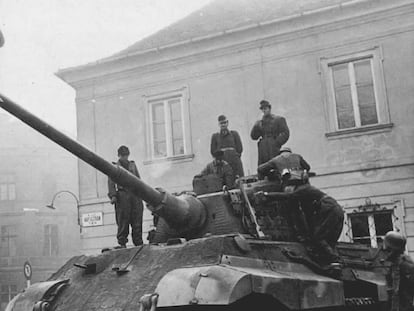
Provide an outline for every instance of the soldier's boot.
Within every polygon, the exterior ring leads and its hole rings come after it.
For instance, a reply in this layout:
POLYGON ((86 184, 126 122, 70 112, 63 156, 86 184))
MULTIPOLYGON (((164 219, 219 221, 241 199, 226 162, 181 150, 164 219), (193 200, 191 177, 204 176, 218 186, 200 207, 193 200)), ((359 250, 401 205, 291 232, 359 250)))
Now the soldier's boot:
POLYGON ((329 268, 329 266, 335 267, 339 265, 342 265, 341 260, 341 259, 337 253, 334 248, 332 248, 325 240, 321 240, 319 241, 315 241, 310 249, 310 254, 314 259, 316 261, 323 267, 325 267, 329 268))
POLYGON ((125 244, 121 244, 119 245, 114 247, 114 249, 121 249, 126 248, 126 245, 125 244))

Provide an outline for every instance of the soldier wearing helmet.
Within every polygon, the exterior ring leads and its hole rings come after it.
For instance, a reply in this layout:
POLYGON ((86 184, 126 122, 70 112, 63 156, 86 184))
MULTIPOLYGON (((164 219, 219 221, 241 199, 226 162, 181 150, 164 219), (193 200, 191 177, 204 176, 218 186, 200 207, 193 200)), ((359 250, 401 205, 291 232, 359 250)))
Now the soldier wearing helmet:
MULTIPOLYGON (((115 183, 110 179, 108 179, 108 194, 111 204, 115 204, 115 212, 117 227, 117 239, 121 248, 125 248, 128 241, 129 229, 131 225, 132 233, 132 239, 135 246, 143 244, 142 237, 142 228, 143 206, 142 200, 134 195, 130 190, 120 185, 115 183)), ((118 148, 118 160, 115 164, 127 170, 134 175, 140 178, 138 170, 134 161, 129 160, 130 153, 128 147, 123 145, 118 148)))
POLYGON ((394 311, 414 311, 414 262, 409 256, 404 254, 406 243, 406 238, 399 233, 394 231, 390 231, 385 235, 383 245, 384 250, 388 253, 387 261, 390 263, 390 268, 386 278, 388 287, 389 299, 389 310, 394 311))
POLYGON ((304 159, 301 155, 292 152, 292 150, 288 147, 281 147, 280 154, 265 163, 260 165, 257 170, 260 180, 265 176, 270 176, 274 174, 278 175, 282 182, 283 188, 290 186, 294 186, 307 183, 307 173, 310 169, 310 166, 304 159))
MULTIPOLYGON (((280 150, 280 154, 265 163, 259 165, 257 170, 259 179, 263 179, 266 176, 272 178, 276 178, 281 181, 282 190, 285 192, 293 192, 299 185, 303 185, 308 183, 307 173, 310 169, 310 165, 305 161, 301 155, 292 152, 292 150, 288 147, 282 147, 280 150)), ((295 232, 299 241, 305 241, 309 235, 309 227, 304 212, 300 207, 300 201, 294 198, 288 199, 286 205, 288 213, 288 221, 295 232)))

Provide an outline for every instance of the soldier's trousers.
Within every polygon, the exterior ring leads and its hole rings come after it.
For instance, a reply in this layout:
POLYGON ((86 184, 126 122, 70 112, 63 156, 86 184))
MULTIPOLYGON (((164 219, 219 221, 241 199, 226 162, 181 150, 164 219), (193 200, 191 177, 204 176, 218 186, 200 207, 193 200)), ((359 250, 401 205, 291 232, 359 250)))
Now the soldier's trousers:
POLYGON ((132 240, 135 246, 143 244, 142 237, 142 228, 143 206, 142 200, 138 198, 134 195, 128 191, 117 191, 117 202, 115 205, 116 222, 118 227, 117 234, 117 240, 120 245, 124 245, 128 242, 129 228, 131 225, 132 233, 132 240))
POLYGON ((319 211, 317 210, 311 222, 313 228, 312 233, 312 237, 323 258, 326 262, 330 262, 339 260, 339 257, 336 251, 335 247, 343 229, 344 213, 343 209, 334 199, 329 196, 325 196, 320 201, 319 211))

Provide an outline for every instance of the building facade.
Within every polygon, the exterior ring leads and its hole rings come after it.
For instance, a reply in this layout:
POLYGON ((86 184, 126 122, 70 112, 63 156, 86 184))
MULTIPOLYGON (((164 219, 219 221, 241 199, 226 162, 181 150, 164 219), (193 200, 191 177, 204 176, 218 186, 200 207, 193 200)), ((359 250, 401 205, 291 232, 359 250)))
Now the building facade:
MULTIPOLYGON (((249 1, 216 0, 182 20, 112 56, 94 63, 59 71, 58 76, 75 88, 78 119, 78 139, 107 160, 116 159, 116 148, 122 144, 128 145, 144 180, 152 186, 161 186, 172 192, 191 188, 192 179, 211 159, 209 150, 211 134, 218 131, 217 116, 224 113, 230 121, 229 127, 240 133, 244 147, 242 158, 247 175, 257 173, 257 145, 249 136, 253 123, 260 118, 259 101, 264 98, 270 101, 274 113, 286 117, 291 133, 286 145, 304 156, 318 175, 311 182, 340 201, 347 212, 342 240, 357 241, 376 246, 386 231, 396 229, 408 236, 408 251, 414 252, 414 130, 414 88, 414 1, 387 1, 360 0, 354 1, 283 1, 279 0, 249 1)), ((106 177, 80 161, 79 168, 81 209, 104 212, 104 226, 88 229, 82 239, 83 251, 93 252, 116 241, 113 207, 108 203, 106 177)), ((146 229, 152 218, 147 214, 146 229)))
POLYGON ((23 266, 26 261, 30 263, 32 270, 31 283, 44 281, 71 257, 80 253, 80 230, 76 219, 77 215, 77 204, 74 198, 63 190, 77 193, 77 162, 75 158, 24 124, 5 113, 0 113, 0 139, 1 143, 0 152, 0 310, 4 310, 11 298, 26 287, 26 279, 23 272, 23 266), (55 194, 57 194, 53 204, 55 210, 50 209, 45 206, 51 204, 55 194))

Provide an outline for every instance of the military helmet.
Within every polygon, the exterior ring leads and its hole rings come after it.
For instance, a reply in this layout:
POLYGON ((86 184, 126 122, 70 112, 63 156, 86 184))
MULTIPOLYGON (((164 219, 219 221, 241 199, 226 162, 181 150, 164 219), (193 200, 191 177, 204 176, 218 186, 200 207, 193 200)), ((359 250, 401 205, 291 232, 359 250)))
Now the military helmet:
POLYGON ((399 233, 395 231, 391 231, 387 232, 384 238, 384 249, 390 249, 396 251, 404 252, 404 251, 406 244, 406 238, 399 233))

